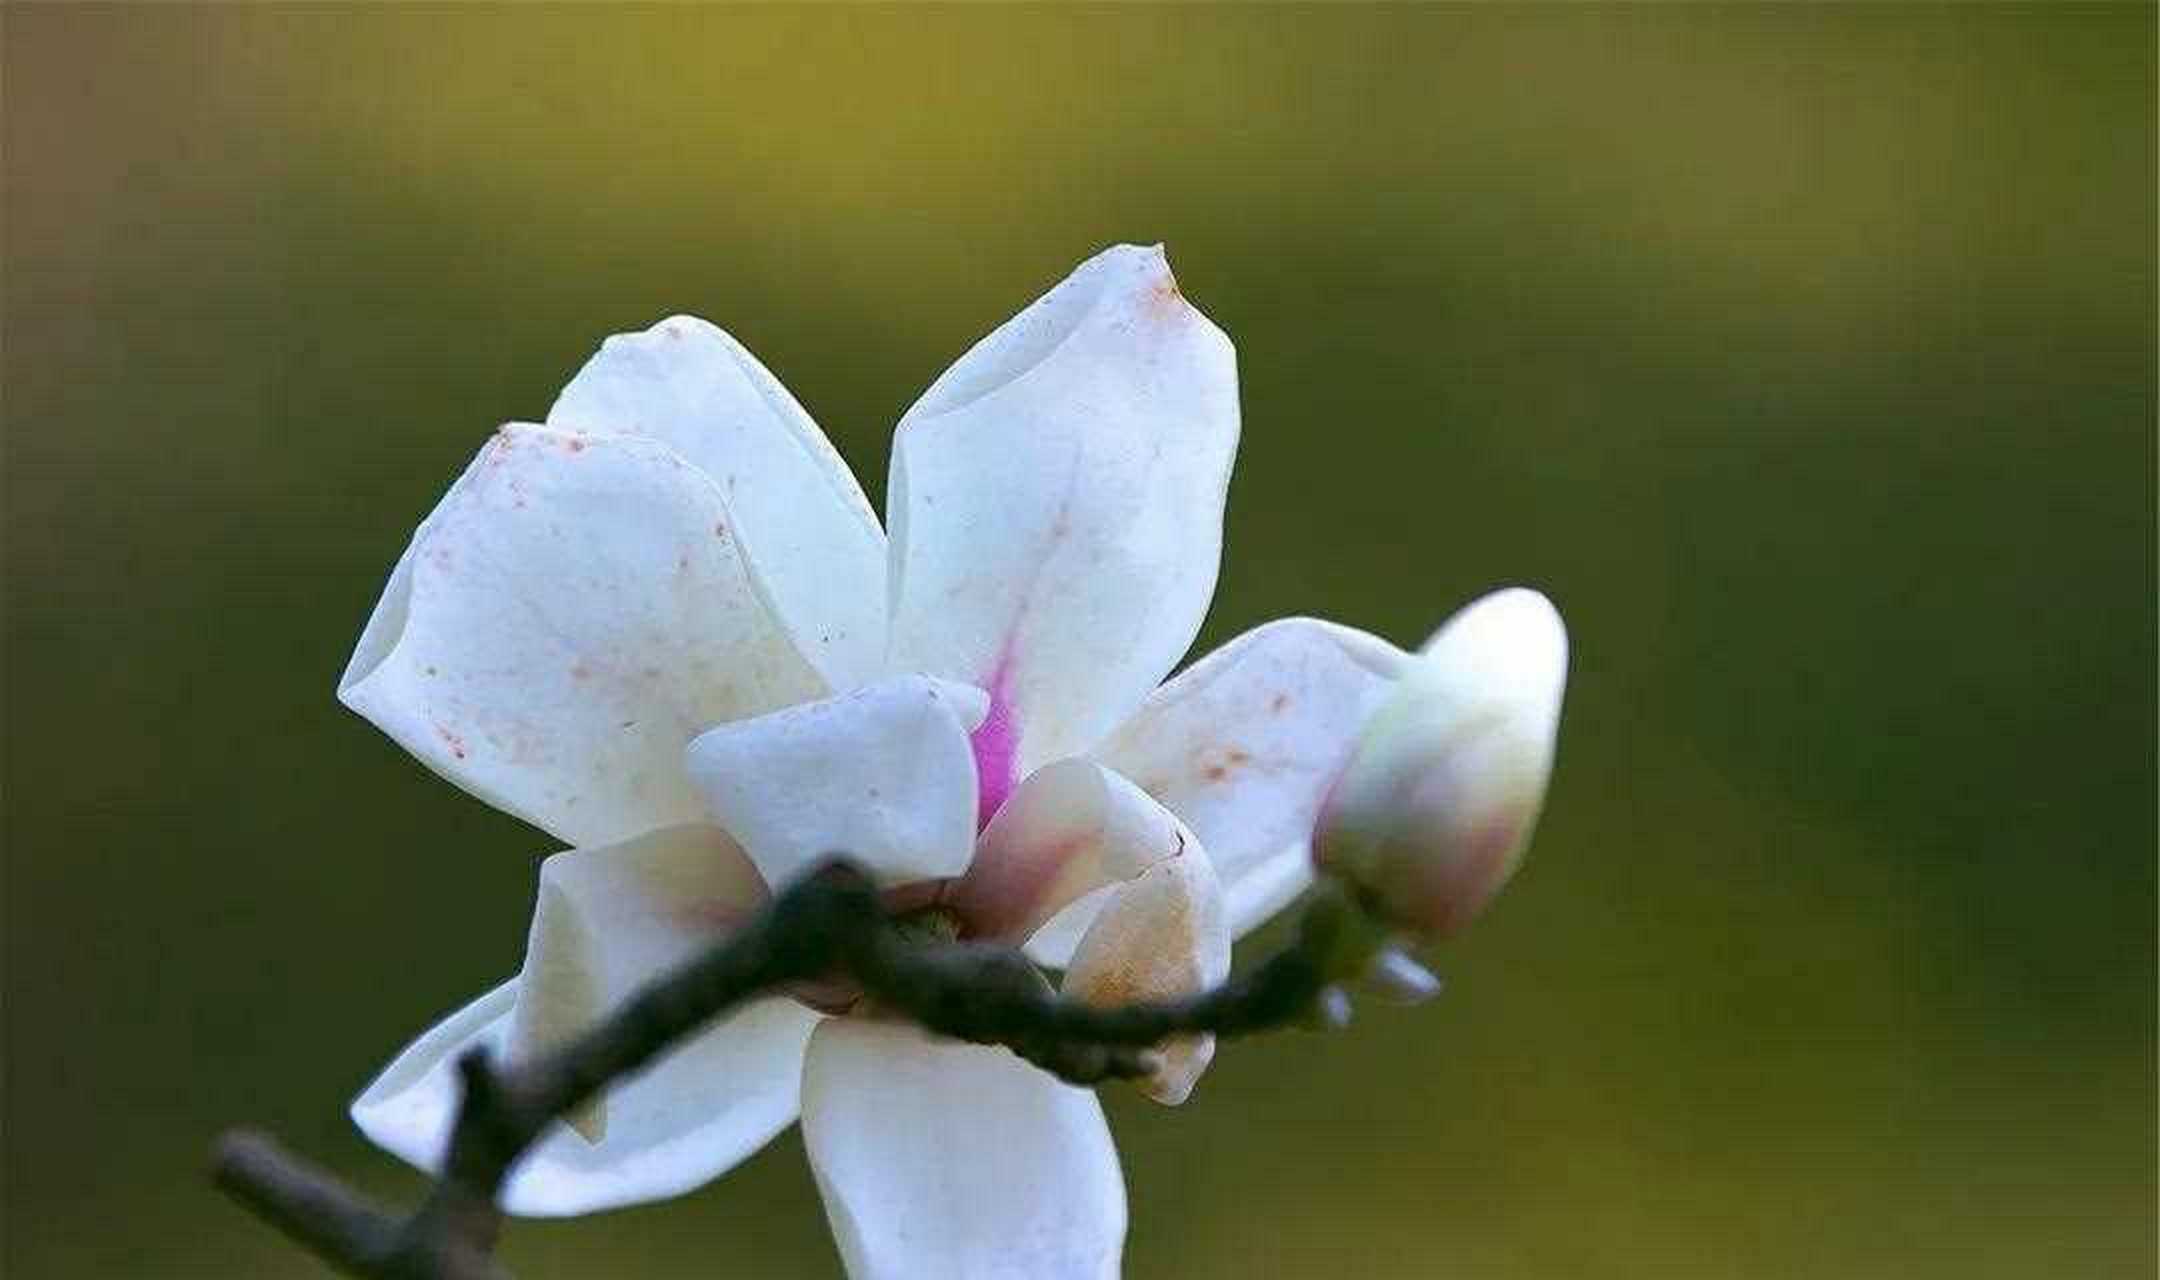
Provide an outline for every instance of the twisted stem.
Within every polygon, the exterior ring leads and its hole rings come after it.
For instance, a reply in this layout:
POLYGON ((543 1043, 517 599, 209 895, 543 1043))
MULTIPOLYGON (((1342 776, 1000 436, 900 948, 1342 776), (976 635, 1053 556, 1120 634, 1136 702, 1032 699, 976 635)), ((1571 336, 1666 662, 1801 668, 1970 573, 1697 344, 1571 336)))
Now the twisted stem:
POLYGON ((1148 1075, 1157 1062, 1150 1046, 1180 1032, 1238 1036, 1313 1020, 1326 1004, 1355 915, 1338 896, 1312 895, 1296 942, 1247 974, 1186 999, 1097 1008, 1054 993, 1037 967, 1015 948, 973 943, 924 944, 894 928, 867 873, 836 858, 786 888, 746 925, 680 968, 646 986, 590 1029, 547 1053, 504 1065, 482 1047, 469 1050, 457 1063, 464 1087, 440 1175, 418 1209, 404 1214, 385 1208, 259 1132, 235 1129, 218 1140, 212 1178, 223 1191, 332 1265, 369 1280, 510 1280, 492 1254, 502 1223, 498 1194, 517 1162, 560 1116, 578 1108, 737 1005, 789 983, 845 972, 889 1016, 904 1017, 939 1035, 1006 1048, 1075 1085, 1148 1075))

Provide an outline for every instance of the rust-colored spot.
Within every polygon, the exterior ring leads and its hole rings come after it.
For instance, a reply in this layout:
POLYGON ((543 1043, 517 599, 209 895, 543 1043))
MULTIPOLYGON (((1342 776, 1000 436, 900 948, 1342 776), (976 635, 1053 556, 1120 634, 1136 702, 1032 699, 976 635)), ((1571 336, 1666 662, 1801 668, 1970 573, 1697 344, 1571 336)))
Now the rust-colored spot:
POLYGON ((1241 749, 1232 747, 1223 749, 1219 756, 1210 759, 1208 753, 1203 752, 1200 758, 1201 772, 1205 780, 1212 783, 1226 782, 1238 769, 1251 762, 1251 754, 1241 749))
POLYGON ((715 537, 722 540, 726 540, 729 536, 728 528, 724 522, 717 522, 713 528, 713 533, 715 537))
POLYGON ((571 666, 570 674, 574 680, 584 681, 591 678, 595 672, 586 662, 580 661, 571 666))
POLYGON ((1279 714, 1287 708, 1291 697, 1286 693, 1278 692, 1272 698, 1269 704, 1271 713, 1279 714))
POLYGON ((469 753, 462 737, 445 726, 438 723, 435 728, 438 735, 456 759, 462 760, 467 758, 469 753))
POLYGON ((569 452, 576 453, 581 452, 588 446, 583 436, 572 435, 566 440, 565 447, 569 452))

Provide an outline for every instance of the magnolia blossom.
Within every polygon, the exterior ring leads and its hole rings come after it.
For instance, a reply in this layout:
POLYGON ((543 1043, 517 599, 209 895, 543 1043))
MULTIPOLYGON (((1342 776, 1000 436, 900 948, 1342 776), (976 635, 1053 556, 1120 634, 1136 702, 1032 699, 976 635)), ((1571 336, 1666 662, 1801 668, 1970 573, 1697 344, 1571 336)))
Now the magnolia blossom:
MULTIPOLYGON (((1158 248, 1103 252, 962 356, 902 417, 893 444, 885 528, 803 407, 731 336, 686 316, 607 341, 538 424, 504 427, 414 534, 340 684, 340 697, 440 775, 572 847, 545 860, 523 971, 420 1036, 353 1104, 369 1137, 422 1167, 439 1160, 457 1094, 453 1059, 474 1044, 525 1055, 577 1032, 642 983, 712 943, 816 859, 843 850, 940 936, 1021 941, 1084 999, 1110 1001, 1191 990, 1223 976, 1229 936, 1256 925, 1309 883, 1311 832, 1329 786, 1410 656, 1369 635, 1305 618, 1249 631, 1161 685, 1194 638, 1215 584, 1239 415, 1232 345, 1179 291, 1158 248)), ((844 1260, 856 1276, 1093 1276, 1115 1273, 1125 1227, 1123 1182, 1098 1102, 1000 1049, 944 1041, 879 1018, 844 989, 803 990, 752 1001, 546 1136, 512 1175, 504 1200, 513 1213, 565 1215, 671 1196, 715 1178, 798 1118, 844 1260)), ((1167 1045, 1154 1096, 1181 1099, 1211 1052, 1203 1037, 1167 1045)))
POLYGON ((1470 922, 1511 877, 1528 845, 1551 773, 1567 665, 1567 636, 1558 614, 1544 595, 1517 588, 1491 594, 1461 611, 1433 635, 1364 730, 1354 754, 1325 803, 1314 849, 1318 865, 1358 886, 1370 909, 1386 921, 1415 934, 1446 937, 1470 922))

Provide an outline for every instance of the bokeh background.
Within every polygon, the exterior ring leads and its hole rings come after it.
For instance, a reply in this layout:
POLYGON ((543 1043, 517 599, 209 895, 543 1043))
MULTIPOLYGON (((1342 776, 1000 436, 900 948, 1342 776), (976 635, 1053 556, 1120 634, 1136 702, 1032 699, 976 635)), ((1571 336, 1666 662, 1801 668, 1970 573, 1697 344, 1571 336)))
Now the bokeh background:
MULTIPOLYGON (((889 424, 964 346, 1108 241, 1166 241, 1185 288, 1240 344, 1246 431, 1207 646, 1270 616, 1312 611, 1412 642, 1476 591, 1528 581, 1562 603, 1577 653, 1554 797, 1529 867, 1483 925, 1437 958, 1453 987, 1425 1010, 1369 1009, 1353 1032, 1236 1046, 1182 1111, 1112 1099, 1132 1197, 1131 1276, 2149 1277, 2155 1252, 2155 12, 2153 8, 729 9, 7 7, 5 22, 6 1272, 9 1276, 312 1276, 313 1265, 204 1187, 205 1145, 225 1123, 259 1121, 388 1195, 418 1184, 348 1128, 343 1104, 408 1035, 517 965, 542 837, 439 783, 332 700, 332 683, 408 531, 499 420, 536 417, 601 337, 683 309, 730 327, 794 387, 879 497, 889 424)), ((525 1277, 837 1275, 800 1143, 791 1135, 717 1186, 670 1205, 512 1231, 507 1253, 525 1277)))

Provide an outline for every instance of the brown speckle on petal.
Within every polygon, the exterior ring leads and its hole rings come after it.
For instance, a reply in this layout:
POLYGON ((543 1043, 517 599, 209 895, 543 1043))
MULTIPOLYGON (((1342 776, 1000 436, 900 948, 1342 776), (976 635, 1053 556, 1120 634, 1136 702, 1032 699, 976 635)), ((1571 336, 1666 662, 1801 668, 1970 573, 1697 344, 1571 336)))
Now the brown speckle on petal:
POLYGON ((1212 755, 1208 749, 1202 749, 1196 760, 1201 776, 1211 783, 1222 783, 1227 781, 1252 759, 1251 754, 1237 747, 1223 748, 1219 755, 1212 755))
POLYGON ((1147 299, 1150 310, 1159 314, 1172 314, 1184 308, 1186 301, 1174 277, 1166 272, 1149 291, 1147 299))

